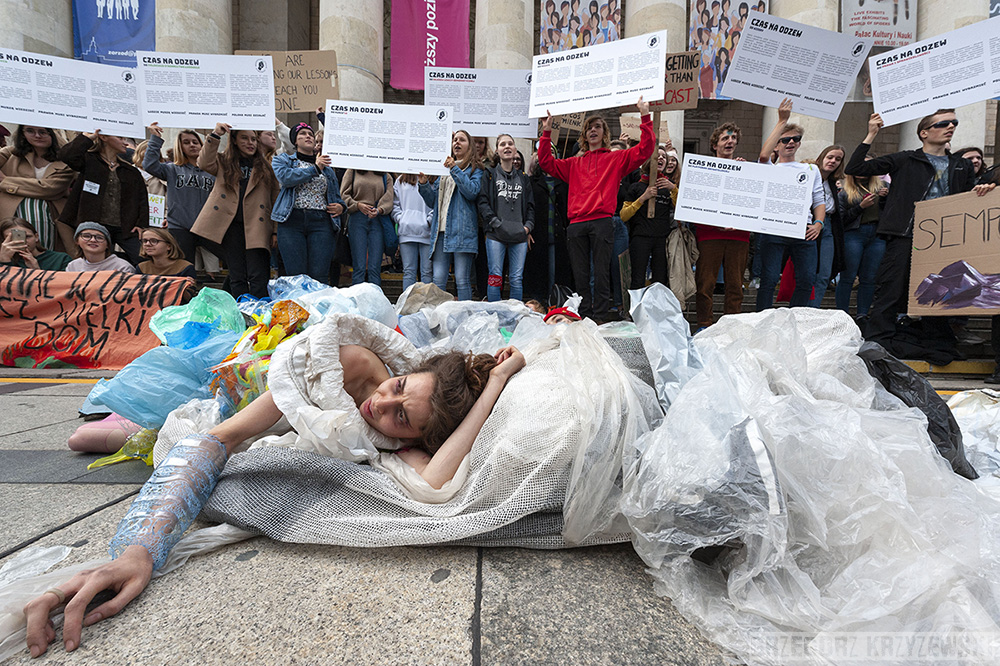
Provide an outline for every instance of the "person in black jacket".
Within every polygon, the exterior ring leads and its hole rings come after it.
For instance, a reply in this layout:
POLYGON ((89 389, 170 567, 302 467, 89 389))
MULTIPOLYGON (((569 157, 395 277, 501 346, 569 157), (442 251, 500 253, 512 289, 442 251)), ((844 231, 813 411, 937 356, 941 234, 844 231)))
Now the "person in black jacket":
MULTIPOLYGON (((651 265, 652 280, 668 286, 669 280, 666 246, 667 238, 670 232, 675 226, 673 213, 675 209, 671 191, 677 188, 667 173, 668 146, 660 145, 655 156, 657 163, 656 193, 653 216, 649 216, 645 206, 628 220, 629 249, 631 265, 631 280, 630 289, 640 289, 646 286, 646 265, 651 265)), ((650 184, 645 166, 639 180, 630 187, 629 200, 635 200, 639 198, 650 184)), ((673 169, 677 169, 677 161, 675 157, 673 169)))
POLYGON ((485 241, 488 266, 487 299, 491 302, 500 300, 502 294, 504 261, 506 256, 508 264, 510 289, 509 298, 513 300, 521 300, 523 296, 523 272, 528 248, 532 243, 531 233, 534 226, 534 214, 533 191, 528 177, 513 165, 517 150, 513 138, 505 133, 497 137, 497 154, 499 161, 495 167, 486 168, 477 200, 478 213, 485 226, 485 241))
POLYGON ((536 227, 532 234, 534 241, 528 249, 524 274, 524 295, 548 304, 554 285, 573 285, 566 243, 568 184, 545 173, 538 165, 537 155, 532 155, 529 166, 529 178, 532 186, 536 227))
POLYGON ((125 250, 131 263, 136 264, 140 262, 140 245, 137 231, 148 226, 149 211, 148 196, 144 179, 138 170, 122 156, 127 147, 122 137, 95 133, 82 133, 59 150, 58 158, 79 174, 71 189, 69 198, 59 220, 75 230, 82 222, 98 222, 107 228, 111 236, 111 247, 117 244, 125 250))
MULTIPOLYGON (((889 174, 893 180, 877 225, 877 233, 886 239, 886 248, 877 274, 875 295, 869 314, 869 320, 864 334, 866 339, 881 344, 892 352, 891 341, 896 332, 896 314, 906 311, 910 270, 915 202, 973 190, 981 196, 994 188, 993 184, 976 185, 976 177, 971 162, 959 156, 947 154, 946 149, 958 124, 954 109, 941 109, 919 121, 916 131, 923 144, 921 149, 899 152, 865 161, 866 156, 883 123, 879 114, 872 114, 868 123, 868 134, 852 155, 844 171, 850 176, 865 177, 889 174)), ((928 326, 949 328, 944 320, 931 321, 928 326)))

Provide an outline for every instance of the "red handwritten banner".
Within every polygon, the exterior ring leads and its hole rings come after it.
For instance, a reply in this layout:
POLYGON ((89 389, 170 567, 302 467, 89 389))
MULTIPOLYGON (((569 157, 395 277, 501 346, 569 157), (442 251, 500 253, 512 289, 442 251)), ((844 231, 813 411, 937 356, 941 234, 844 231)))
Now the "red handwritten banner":
POLYGON ((120 369, 143 353, 159 345, 159 341, 147 326, 151 316, 164 307, 186 303, 194 295, 195 283, 189 278, 136 275, 108 271, 79 273, 34 270, 5 266, 0 268, 0 365, 26 368, 65 367, 120 369))

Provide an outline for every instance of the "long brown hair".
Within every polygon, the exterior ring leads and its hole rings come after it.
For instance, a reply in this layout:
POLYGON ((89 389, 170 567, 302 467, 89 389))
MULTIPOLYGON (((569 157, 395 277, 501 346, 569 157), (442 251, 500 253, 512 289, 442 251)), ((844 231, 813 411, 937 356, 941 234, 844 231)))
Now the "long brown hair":
MULTIPOLYGON (((24 133, 24 129, 25 125, 19 125, 15 131, 13 151, 15 155, 23 158, 34 151, 33 147, 29 143, 24 133)), ((42 128, 51 136, 51 142, 49 147, 42 156, 46 161, 51 162, 57 161, 57 154, 62 142, 51 128, 42 128)))
MULTIPOLYGON (((848 203, 853 205, 860 202, 868 193, 875 193, 885 185, 879 176, 872 176, 865 182, 860 182, 856 177, 849 175, 845 175, 842 180, 843 190, 846 196, 848 203)), ((867 158, 876 158, 876 154, 869 152, 867 158)))
MULTIPOLYGON (((239 183, 241 176, 241 171, 239 161, 242 154, 236 144, 236 139, 239 132, 253 132, 257 138, 256 151, 251 158, 253 170, 262 175, 258 176, 268 188, 272 189, 276 182, 271 166, 265 158, 261 143, 254 130, 232 130, 229 134, 229 140, 226 148, 219 160, 219 164, 223 181, 226 187, 238 193, 240 188, 239 183)), ((179 157, 175 153, 175 160, 179 157)))
POLYGON ((183 135, 190 135, 196 138, 200 146, 204 145, 202 138, 196 131, 189 129, 183 129, 176 135, 174 143, 174 164, 177 166, 183 166, 190 164, 197 166, 197 156, 193 159, 187 157, 183 150, 182 139, 183 135))
POLYGON ((414 373, 430 373, 434 378, 434 387, 430 396, 431 413, 420 439, 421 446, 433 455, 462 422, 477 400, 486 386, 490 372, 497 364, 495 359, 487 354, 476 354, 453 351, 427 359, 414 373))
MULTIPOLYGON (((472 136, 464 129, 454 130, 453 135, 460 133, 464 134, 468 140, 469 150, 468 156, 458 163, 459 168, 464 170, 471 165, 473 169, 482 167, 482 163, 472 136)), ((452 149, 452 157, 454 157, 454 149, 452 149)))
POLYGON ((833 151, 838 150, 842 153, 842 158, 838 168, 829 174, 825 180, 830 184, 832 193, 836 196, 836 188, 835 183, 844 176, 844 169, 847 156, 846 151, 842 145, 834 144, 824 148, 816 159, 814 163, 820 170, 822 175, 822 164, 828 154, 833 151))
POLYGON ((582 127, 579 140, 580 148, 578 155, 585 154, 590 150, 589 143, 586 138, 586 134, 591 126, 594 122, 600 122, 603 127, 603 132, 601 148, 610 149, 610 129, 604 118, 600 116, 594 115, 585 118, 582 127))

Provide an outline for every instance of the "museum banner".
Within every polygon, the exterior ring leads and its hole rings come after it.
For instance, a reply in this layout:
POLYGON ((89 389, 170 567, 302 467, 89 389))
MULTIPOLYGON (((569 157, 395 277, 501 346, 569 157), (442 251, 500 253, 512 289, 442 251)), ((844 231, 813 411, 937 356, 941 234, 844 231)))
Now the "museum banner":
MULTIPOLYGON (((469 20, 470 16, 470 0, 393 0, 391 10, 390 62, 390 84, 393 88, 411 90, 424 90, 424 67, 453 67, 468 68, 470 64, 469 20)), ((383 73, 379 72, 375 76, 380 78, 383 73)))
POLYGON ((155 51, 155 0, 73 0, 72 7, 73 17, 74 59, 127 67, 136 67, 136 51, 155 51))

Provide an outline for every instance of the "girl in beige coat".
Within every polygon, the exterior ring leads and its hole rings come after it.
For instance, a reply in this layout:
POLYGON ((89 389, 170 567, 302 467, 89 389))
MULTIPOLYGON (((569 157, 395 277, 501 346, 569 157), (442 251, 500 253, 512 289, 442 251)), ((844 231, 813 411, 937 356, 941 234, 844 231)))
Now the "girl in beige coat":
POLYGON ((52 129, 22 125, 15 131, 13 147, 0 148, 0 218, 17 217, 29 221, 38 233, 39 245, 48 250, 56 249, 58 241, 71 252, 75 249, 72 229, 63 224, 63 236, 58 235, 59 228, 56 220, 66 202, 69 187, 76 174, 64 163, 56 159, 59 143, 52 129))
POLYGON ((190 231, 221 246, 221 254, 229 269, 230 292, 236 297, 248 292, 258 298, 267 296, 267 284, 270 272, 270 249, 274 244, 276 228, 271 218, 271 210, 280 188, 269 163, 265 159, 256 133, 251 130, 232 130, 226 123, 218 123, 205 142, 198 159, 198 167, 216 177, 215 186, 190 231), (223 154, 219 156, 219 142, 225 133, 230 133, 230 140, 223 154))

